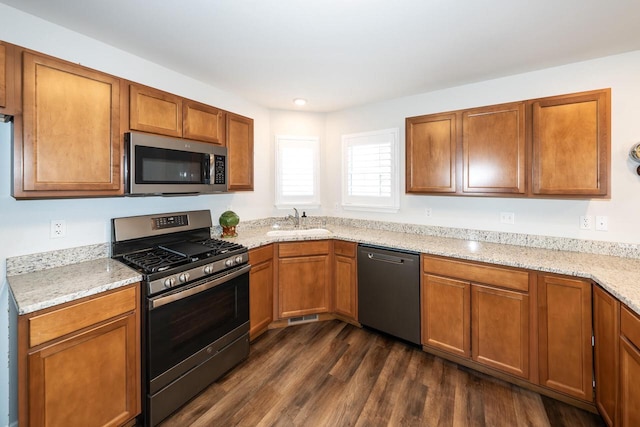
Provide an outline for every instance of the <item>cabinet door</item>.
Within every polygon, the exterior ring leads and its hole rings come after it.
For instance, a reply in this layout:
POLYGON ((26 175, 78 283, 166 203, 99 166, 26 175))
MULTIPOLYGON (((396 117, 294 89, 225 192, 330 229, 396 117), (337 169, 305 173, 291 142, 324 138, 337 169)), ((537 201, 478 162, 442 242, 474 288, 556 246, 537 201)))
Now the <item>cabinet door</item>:
POLYGON ((89 330, 31 353, 28 357, 29 377, 29 426, 111 426, 120 425, 136 416, 138 412, 137 405, 138 386, 139 378, 136 372, 136 360, 139 353, 131 350, 136 347, 136 335, 137 325, 135 313, 89 330))
POLYGON ((586 401, 593 402, 592 370, 593 368, 591 340, 591 286, 588 282, 549 275, 538 275, 539 331, 539 364, 540 384, 586 401))
POLYGON ((471 296, 469 283, 428 274, 423 274, 421 294, 422 344, 436 348, 465 357, 471 356, 471 339, 470 306, 471 296))
POLYGON ((525 190, 525 107, 524 102, 507 104, 468 110, 463 113, 463 192, 468 193, 500 193, 523 194, 525 190))
POLYGON ((0 107, 7 107, 7 52, 7 46, 0 42, 0 107))
POLYGON ((610 89, 563 96, 546 98, 533 103, 533 173, 532 182, 534 195, 607 196, 609 191, 610 121, 610 89))
POLYGON ((310 314, 325 313, 329 311, 329 257, 325 255, 315 256, 287 258, 279 260, 279 314, 281 318, 300 316, 310 314))
POLYGON ((620 425, 624 427, 633 427, 640 426, 640 351, 624 337, 620 337, 620 425))
POLYGON ((406 193, 413 193, 452 193, 456 192, 456 173, 458 134, 457 113, 450 113, 415 117, 406 119, 406 193))
POLYGON ((253 190, 254 186, 253 178, 254 174, 254 138, 253 119, 227 112, 226 115, 226 142, 228 153, 229 182, 228 187, 229 190, 253 190))
POLYGON ((268 325, 273 321, 273 278, 274 274, 273 263, 273 247, 270 245, 261 248, 253 249, 249 252, 249 261, 252 266, 250 273, 250 339, 254 339, 267 329, 268 325))
POLYGON ((599 287, 593 285, 593 324, 595 344, 594 349, 594 361, 596 388, 595 398, 597 408, 608 426, 614 426, 616 419, 616 410, 619 369, 619 354, 618 337, 620 333, 620 303, 614 298, 599 287))
POLYGON ((335 312, 348 318, 353 320, 357 320, 357 282, 356 251, 357 243, 348 242, 334 241, 334 306, 335 312))
POLYGON ((117 78, 62 61, 24 52, 23 71, 24 92, 23 137, 22 145, 17 137, 14 153, 14 197, 52 197, 78 195, 111 195, 122 194, 120 158, 122 142, 119 127, 119 82, 117 78))
POLYGON ((225 116, 223 111, 207 105, 187 100, 183 100, 183 138, 209 142, 219 145, 225 145, 225 116))
POLYGON ((472 357, 475 361, 510 374, 529 379, 529 296, 522 293, 482 286, 473 284, 472 289, 472 357))
POLYGON ((169 136, 182 137, 183 114, 182 107, 182 99, 175 95, 151 88, 130 83, 129 88, 130 115, 129 120, 130 129, 169 136))

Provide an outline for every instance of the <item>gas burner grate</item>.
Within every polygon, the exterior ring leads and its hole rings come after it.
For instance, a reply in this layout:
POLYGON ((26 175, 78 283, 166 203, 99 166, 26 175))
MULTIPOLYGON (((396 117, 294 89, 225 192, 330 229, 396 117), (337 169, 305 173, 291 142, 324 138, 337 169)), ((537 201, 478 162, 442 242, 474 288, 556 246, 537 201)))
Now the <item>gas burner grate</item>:
POLYGON ((211 249, 214 254, 223 254, 240 249, 244 248, 242 245, 235 243, 219 239, 207 239, 197 242, 211 249))
POLYGON ((184 256, 166 251, 162 249, 152 249, 154 250, 132 253, 123 255, 123 259, 141 268, 147 272, 158 272, 166 270, 170 268, 188 261, 184 256))

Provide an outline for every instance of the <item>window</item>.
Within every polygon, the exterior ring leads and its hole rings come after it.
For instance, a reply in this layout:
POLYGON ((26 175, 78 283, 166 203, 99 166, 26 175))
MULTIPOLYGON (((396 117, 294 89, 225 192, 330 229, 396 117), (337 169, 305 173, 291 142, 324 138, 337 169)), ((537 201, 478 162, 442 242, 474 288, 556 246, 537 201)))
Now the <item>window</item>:
POLYGON ((346 209, 397 212, 399 208, 399 187, 398 146, 399 132, 398 128, 346 135, 342 135, 343 163, 342 207, 346 209))
POLYGON ((319 137, 276 136, 276 206, 280 208, 288 208, 293 206, 320 207, 319 191, 319 137))

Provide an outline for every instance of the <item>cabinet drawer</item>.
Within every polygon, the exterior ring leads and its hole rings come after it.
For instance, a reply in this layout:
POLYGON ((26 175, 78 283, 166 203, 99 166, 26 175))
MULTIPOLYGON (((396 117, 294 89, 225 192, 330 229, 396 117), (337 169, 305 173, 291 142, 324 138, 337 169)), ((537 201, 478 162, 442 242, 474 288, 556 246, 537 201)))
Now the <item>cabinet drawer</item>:
POLYGON ((357 244, 353 242, 341 241, 334 241, 334 254, 354 258, 356 255, 356 250, 357 244))
POLYGON ((280 258, 285 257, 289 257, 313 255, 317 255, 328 254, 330 242, 326 240, 320 241, 301 242, 293 243, 283 243, 279 244, 278 254, 280 258))
POLYGON ((125 313, 135 310, 137 298, 136 286, 128 288, 102 296, 94 298, 84 302, 72 305, 40 315, 29 318, 29 347, 33 347, 48 341, 125 313))
POLYGON ((456 278, 478 283, 493 285, 504 288, 527 292, 529 291, 529 274, 528 272, 493 266, 471 263, 423 255, 423 272, 456 278))
POLYGON ((273 249, 272 245, 269 245, 249 250, 249 261, 252 265, 256 265, 266 261, 273 258, 273 249))
POLYGON ((634 313, 626 306, 622 306, 620 313, 620 330, 623 335, 632 343, 638 348, 640 348, 640 317, 634 313))

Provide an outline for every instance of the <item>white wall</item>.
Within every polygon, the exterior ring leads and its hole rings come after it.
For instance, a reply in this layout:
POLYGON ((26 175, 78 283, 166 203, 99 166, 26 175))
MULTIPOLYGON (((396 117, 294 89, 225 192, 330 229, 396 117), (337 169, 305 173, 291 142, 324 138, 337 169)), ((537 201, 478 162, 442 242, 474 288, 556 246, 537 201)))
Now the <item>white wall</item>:
MULTIPOLYGON (((201 83, 99 42, 0 4, 0 39, 115 75, 209 104, 253 118, 255 135, 255 191, 214 195, 168 198, 157 197, 27 201, 17 201, 10 196, 11 176, 11 124, 0 124, 0 388, 0 426, 9 425, 8 346, 8 287, 6 283, 6 258, 22 255, 110 241, 110 219, 115 217, 193 209, 211 209, 214 220, 230 206, 244 220, 266 217, 272 215, 273 195, 271 159, 273 150, 272 139, 269 130, 269 111, 234 95, 201 83), (49 224, 52 219, 65 219, 67 224, 67 237, 59 239, 49 239, 49 224)), ((16 416, 12 408, 11 419, 16 416)))
MULTIPOLYGON (((404 159, 405 118, 419 115, 610 87, 612 91, 612 140, 611 167, 612 195, 610 200, 535 200, 504 198, 433 196, 401 194, 401 213, 397 214, 338 212, 343 216, 378 219, 421 224, 457 227, 631 243, 640 243, 640 229, 636 226, 640 203, 640 177, 634 172, 637 165, 628 160, 629 147, 640 141, 640 51, 604 58, 424 94, 396 99, 329 114, 327 120, 325 154, 326 158, 340 158, 340 135, 396 127, 400 128, 402 153, 404 159), (579 215, 608 215, 609 232, 579 230, 578 225, 579 215), (515 224, 509 225, 499 223, 499 214, 502 210, 515 213, 515 224), (427 207, 432 209, 432 216, 427 218, 424 211, 427 207)), ((323 185, 325 206, 340 200, 340 162, 327 162, 323 185)), ((401 181, 404 185, 404 164, 401 171, 401 181)))

